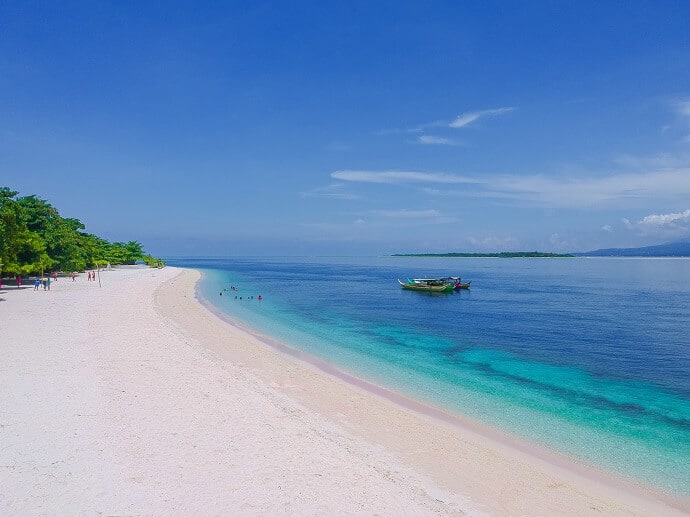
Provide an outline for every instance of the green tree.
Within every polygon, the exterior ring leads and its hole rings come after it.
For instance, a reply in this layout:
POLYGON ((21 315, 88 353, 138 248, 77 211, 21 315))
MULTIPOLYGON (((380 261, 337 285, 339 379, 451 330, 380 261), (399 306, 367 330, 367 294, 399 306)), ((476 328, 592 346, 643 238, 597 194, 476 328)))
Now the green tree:
POLYGON ((70 218, 66 219, 61 217, 56 209, 46 201, 32 195, 17 199, 17 203, 22 207, 23 215, 27 228, 40 236, 45 243, 46 252, 51 260, 51 267, 66 271, 79 270, 85 268, 88 262, 87 257, 81 244, 81 236, 78 231, 84 229, 84 225, 77 219, 70 218))
POLYGON ((105 265, 108 261, 108 256, 111 244, 104 239, 91 234, 81 233, 81 244, 85 258, 85 265, 83 269, 89 267, 93 267, 97 265, 105 265))
POLYGON ((33 195, 17 198, 18 193, 6 187, 0 187, 0 268, 0 273, 19 274, 41 273, 45 270, 56 269, 67 271, 79 270, 109 263, 114 264, 132 264, 145 258, 156 260, 146 255, 141 244, 136 241, 110 243, 104 239, 82 231, 86 228, 79 219, 61 217, 57 210, 50 203, 33 195))
POLYGON ((130 241, 125 244, 126 257, 126 263, 134 264, 136 261, 143 260, 145 255, 143 249, 142 244, 136 241, 130 241))
POLYGON ((54 262, 47 253, 45 242, 37 232, 31 230, 27 224, 27 216, 21 203, 15 198, 18 193, 6 187, 1 187, 0 192, 0 262, 4 273, 12 275, 25 275, 43 270, 52 266, 54 262))

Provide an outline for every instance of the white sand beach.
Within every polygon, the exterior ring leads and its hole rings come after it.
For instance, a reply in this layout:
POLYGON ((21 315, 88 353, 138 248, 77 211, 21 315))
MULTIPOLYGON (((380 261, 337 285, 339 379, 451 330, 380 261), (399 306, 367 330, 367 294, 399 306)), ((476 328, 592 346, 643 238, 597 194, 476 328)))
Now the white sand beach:
POLYGON ((374 515, 682 515, 690 512, 687 503, 614 478, 472 422, 435 411, 286 352, 252 332, 229 324, 194 298, 199 272, 168 267, 161 269, 118 269, 101 273, 101 286, 82 275, 75 282, 63 277, 48 292, 2 287, 0 306, 0 515, 374 515))

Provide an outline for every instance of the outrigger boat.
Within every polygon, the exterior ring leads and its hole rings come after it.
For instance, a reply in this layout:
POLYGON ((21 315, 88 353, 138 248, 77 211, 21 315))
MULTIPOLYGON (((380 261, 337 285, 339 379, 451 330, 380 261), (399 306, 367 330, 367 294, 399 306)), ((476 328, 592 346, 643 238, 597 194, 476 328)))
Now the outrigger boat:
POLYGON ((464 283, 461 282, 461 278, 459 277, 445 277, 447 278, 439 279, 441 281, 445 281, 448 283, 453 284, 453 286, 455 290, 462 289, 469 289, 471 284, 471 281, 464 283))
POLYGON ((460 277, 446 277, 437 279, 427 278, 423 278, 407 279, 407 282, 398 281, 403 288, 412 290, 432 292, 448 292, 453 290, 466 289, 470 288, 471 282, 462 283, 460 277))
POLYGON ((412 290, 426 292, 449 292, 454 290, 454 285, 452 284, 440 282, 438 279, 408 279, 407 282, 403 282, 398 279, 398 281, 402 288, 412 290))

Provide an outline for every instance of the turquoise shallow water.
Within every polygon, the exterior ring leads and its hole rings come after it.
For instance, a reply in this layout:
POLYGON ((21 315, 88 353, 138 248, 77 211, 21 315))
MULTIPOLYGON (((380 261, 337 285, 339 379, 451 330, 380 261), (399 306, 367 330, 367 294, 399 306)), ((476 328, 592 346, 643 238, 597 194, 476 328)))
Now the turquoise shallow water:
POLYGON ((252 258, 173 260, 169 263, 203 270, 202 293, 211 303, 246 325, 358 376, 455 413, 464 414, 587 462, 688 498, 690 492, 690 260, 630 259, 449 259, 383 258, 256 259, 252 258), (401 290, 396 278, 456 275, 472 281, 472 290, 440 295, 429 295, 401 290))

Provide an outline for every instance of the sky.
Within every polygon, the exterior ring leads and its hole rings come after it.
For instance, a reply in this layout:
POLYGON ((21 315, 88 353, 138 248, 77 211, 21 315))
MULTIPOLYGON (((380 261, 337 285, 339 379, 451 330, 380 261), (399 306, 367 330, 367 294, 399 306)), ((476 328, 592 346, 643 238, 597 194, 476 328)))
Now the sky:
POLYGON ((63 216, 80 218, 88 231, 112 241, 138 240, 154 256, 300 255, 375 255, 416 252, 573 251, 650 245, 690 238, 690 1, 390 1, 306 2, 0 1, 0 185, 48 200, 63 216))

